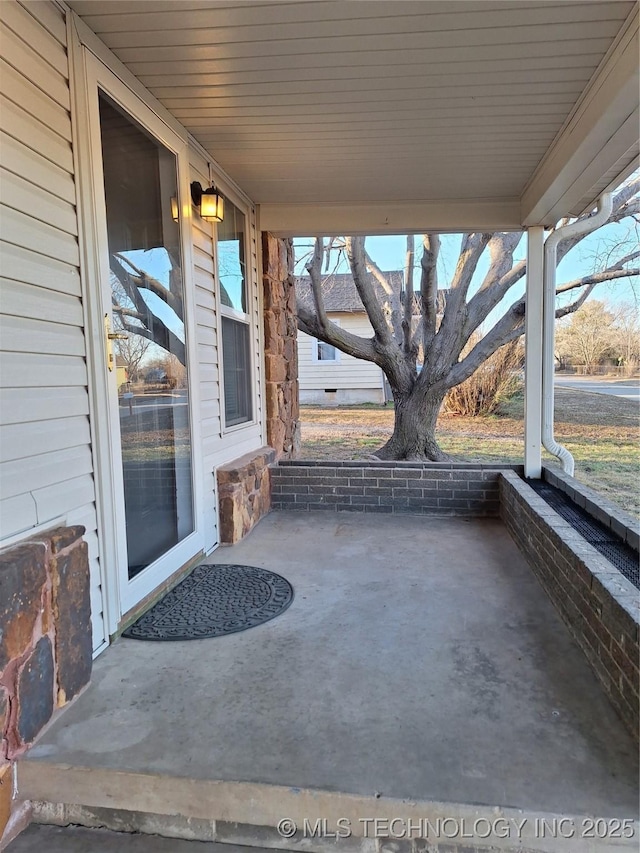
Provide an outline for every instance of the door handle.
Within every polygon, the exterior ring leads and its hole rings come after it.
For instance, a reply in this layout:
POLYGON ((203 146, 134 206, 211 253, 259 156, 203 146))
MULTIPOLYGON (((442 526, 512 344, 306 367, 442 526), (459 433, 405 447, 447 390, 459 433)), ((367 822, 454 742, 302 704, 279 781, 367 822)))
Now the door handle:
POLYGON ((112 343, 113 340, 128 340, 128 335, 124 333, 111 332, 111 327, 109 314, 104 314, 104 328, 107 365, 109 372, 113 371, 115 361, 112 343))

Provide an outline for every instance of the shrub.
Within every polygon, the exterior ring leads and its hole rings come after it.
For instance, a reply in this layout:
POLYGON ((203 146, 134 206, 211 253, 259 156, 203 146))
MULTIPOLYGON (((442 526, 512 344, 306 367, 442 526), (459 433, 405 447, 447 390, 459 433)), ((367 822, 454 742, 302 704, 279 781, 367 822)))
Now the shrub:
POLYGON ((488 415, 496 411, 499 405, 521 391, 523 383, 521 374, 522 354, 519 342, 515 341, 498 350, 478 368, 474 374, 462 383, 449 391, 445 398, 442 409, 443 413, 472 417, 488 415))

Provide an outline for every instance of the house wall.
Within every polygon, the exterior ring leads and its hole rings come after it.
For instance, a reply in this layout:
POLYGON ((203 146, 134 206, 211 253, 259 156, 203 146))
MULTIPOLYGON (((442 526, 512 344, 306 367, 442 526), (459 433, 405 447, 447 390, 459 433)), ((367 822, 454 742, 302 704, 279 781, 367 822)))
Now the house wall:
MULTIPOLYGON (((300 331, 298 335, 298 350, 300 403, 328 405, 353 404, 366 402, 379 403, 384 402, 381 370, 377 365, 340 352, 339 362, 318 362, 313 359, 314 339, 300 331)), ((365 314, 341 313, 331 313, 330 318, 337 321, 343 329, 364 337, 371 337, 374 332, 365 314)))
POLYGON ((70 110, 69 67, 66 50, 65 14, 53 2, 25 3, 9 0, 0 4, 2 31, 0 138, 0 199, 2 291, 0 325, 0 535, 2 539, 55 523, 84 526, 91 567, 91 595, 94 649, 104 642, 95 498, 92 465, 83 310, 70 110))
MULTIPOLYGON (((246 211, 249 240, 247 251, 253 352, 254 386, 254 418, 251 423, 225 429, 222 379, 220 365, 221 334, 218 290, 216 281, 217 269, 215 226, 194 215, 192 225, 195 287, 196 291, 196 324, 202 441, 205 501, 206 549, 210 550, 219 541, 228 543, 242 537, 261 515, 251 500, 251 524, 247 520, 244 505, 255 492, 255 471, 265 469, 263 458, 265 438, 263 403, 264 397, 264 381, 262 331, 261 325, 263 300, 260 286, 258 239, 254 207, 245 199, 235 199, 235 204, 246 211), (229 493, 230 477, 237 487, 229 493), (223 536, 218 536, 218 517, 223 536), (238 524, 239 515, 245 520, 238 524)), ((205 152, 194 141, 190 147, 191 181, 198 181, 204 186, 209 185, 209 166, 205 152)))
MULTIPOLYGON (((107 639, 104 620, 90 416, 90 378, 87 371, 86 294, 90 283, 82 280, 72 126, 67 30, 64 11, 55 3, 8 0, 0 4, 2 30, 0 136, 1 267, 0 334, 0 536, 3 545, 19 542, 37 531, 60 525, 83 525, 91 570, 91 598, 94 651, 104 646, 107 639)), ((215 229, 193 213, 192 229, 196 315, 190 334, 196 336, 197 364, 191 376, 200 398, 198 413, 202 440, 200 462, 204 475, 205 548, 210 551, 217 543, 216 468, 258 450, 264 445, 261 269, 259 274, 260 251, 254 205, 219 174, 221 188, 246 212, 248 229, 247 251, 254 379, 254 421, 225 430, 222 417, 218 309, 215 274, 216 264, 215 229)), ((191 178, 207 185, 210 177, 207 154, 194 142, 190 147, 191 178)))
MULTIPOLYGON (((198 375, 201 398, 201 422, 203 445, 203 459, 205 472, 213 471, 216 467, 261 447, 263 443, 263 378, 261 321, 262 311, 262 300, 259 287, 258 258, 258 240, 254 207, 245 199, 249 236, 247 258, 251 297, 252 333, 255 391, 255 406, 254 419, 250 424, 236 426, 225 430, 223 422, 222 377, 219 369, 221 342, 219 305, 216 282, 216 261, 215 226, 194 215, 192 227, 193 238, 197 313, 198 375)), ((194 142, 190 147, 191 181, 198 181, 204 186, 209 184, 209 173, 206 153, 194 142)), ((216 176, 218 184, 224 189, 222 181, 216 176)), ((242 199, 237 199, 236 204, 240 206, 242 199)))

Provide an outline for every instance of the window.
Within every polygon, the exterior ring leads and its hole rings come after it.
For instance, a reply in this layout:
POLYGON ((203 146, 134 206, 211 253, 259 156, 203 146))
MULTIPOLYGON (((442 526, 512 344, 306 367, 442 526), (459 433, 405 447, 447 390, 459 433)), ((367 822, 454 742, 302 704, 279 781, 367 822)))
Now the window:
POLYGON ((338 352, 334 346, 321 341, 316 341, 317 353, 317 361, 332 361, 334 362, 338 361, 338 352))
POLYGON ((251 401, 250 372, 250 343, 249 326, 244 323, 222 316, 223 372, 225 404, 225 425, 230 426, 251 420, 252 406, 251 401))
POLYGON ((218 274, 221 311, 222 351, 224 394, 225 426, 232 426, 253 421, 253 391, 251 360, 251 342, 250 317, 248 309, 249 297, 245 257, 246 245, 246 216, 226 197, 224 222, 218 224, 217 233, 218 274))
MULTIPOLYGON (((340 359, 340 351, 332 345, 316 339, 312 339, 312 359, 314 362, 331 363, 339 363, 340 359)), ((336 325, 340 325, 339 321, 332 318, 332 322, 336 325)))

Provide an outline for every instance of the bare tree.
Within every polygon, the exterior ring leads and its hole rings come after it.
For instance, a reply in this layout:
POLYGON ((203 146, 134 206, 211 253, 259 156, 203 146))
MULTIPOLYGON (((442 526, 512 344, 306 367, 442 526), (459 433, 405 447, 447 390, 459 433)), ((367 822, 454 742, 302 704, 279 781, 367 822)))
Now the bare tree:
POLYGON ((116 348, 117 354, 122 360, 127 371, 128 381, 133 382, 138 381, 140 367, 147 352, 153 343, 146 338, 129 330, 128 337, 116 341, 116 348))
POLYGON ((617 306, 615 313, 616 354, 620 365, 630 375, 640 364, 640 318, 637 304, 630 302, 625 302, 617 306))
POLYGON ((145 292, 152 294, 173 312, 178 321, 184 323, 184 308, 182 296, 182 289, 177 280, 180 275, 180 264, 178 259, 168 252, 171 263, 170 286, 166 287, 156 279, 138 267, 123 253, 115 252, 110 255, 110 266, 112 275, 117 282, 112 287, 114 316, 118 321, 118 325, 126 332, 143 337, 176 356, 182 365, 186 364, 185 344, 168 325, 165 315, 153 309, 144 296, 145 292))
MULTIPOLYGON (((396 293, 366 250, 364 237, 345 237, 344 244, 354 282, 373 329, 373 337, 363 338, 335 325, 327 317, 322 292, 322 260, 328 250, 322 237, 316 239, 312 256, 306 265, 311 281, 312 304, 298 304, 299 329, 351 355, 378 364, 388 378, 395 404, 394 432, 389 440, 375 455, 383 459, 446 460, 436 440, 436 421, 446 392, 471 376, 494 351, 520 337, 524 331, 525 298, 518 298, 471 348, 466 346, 491 313, 526 275, 526 260, 515 261, 514 254, 522 235, 518 233, 464 233, 456 269, 449 284, 443 315, 437 312, 439 236, 435 233, 423 234, 419 289, 414 295, 413 262, 408 258, 404 292, 396 293), (471 292, 471 283, 484 251, 489 252, 489 269, 479 287, 471 292), (423 368, 418 373, 416 363, 419 352, 424 356, 423 368), (412 320, 418 304, 419 322, 412 320)), ((599 283, 640 274, 640 268, 630 265, 640 254, 635 248, 599 271, 559 286, 556 293, 572 299, 556 311, 557 318, 578 310, 599 283)), ((610 223, 638 214, 640 207, 637 195, 640 180, 633 180, 615 195, 610 223)), ((563 240, 558 247, 558 263, 584 238, 578 237, 563 240)), ((412 252, 412 241, 408 242, 408 253, 412 252)))
POLYGON ((586 374, 593 373, 606 357, 614 353, 616 342, 615 316, 602 301, 592 299, 561 323, 558 330, 556 348, 558 355, 569 360, 586 374))

